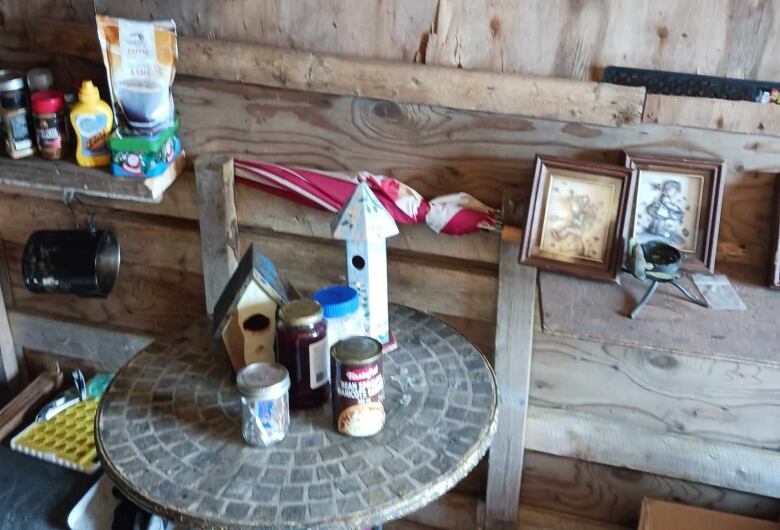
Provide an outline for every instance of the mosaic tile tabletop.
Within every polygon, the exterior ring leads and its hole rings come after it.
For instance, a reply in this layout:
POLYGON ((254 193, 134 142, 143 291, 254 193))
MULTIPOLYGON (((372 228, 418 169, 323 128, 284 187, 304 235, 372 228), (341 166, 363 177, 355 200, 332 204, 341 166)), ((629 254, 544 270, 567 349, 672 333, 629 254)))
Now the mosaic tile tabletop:
POLYGON ((402 306, 391 306, 391 319, 400 349, 385 355, 384 368, 387 420, 384 430, 374 437, 362 439, 341 436, 332 429, 330 404, 311 411, 293 412, 291 429, 285 441, 266 449, 245 445, 240 430, 240 404, 227 357, 209 335, 207 322, 187 328, 179 336, 157 341, 132 359, 119 373, 99 406, 96 434, 98 450, 107 473, 126 495, 143 507, 168 518, 198 528, 259 529, 344 529, 377 524, 406 515, 439 497, 461 480, 486 453, 497 423, 497 390, 493 371, 476 348, 453 329, 429 315, 402 306))

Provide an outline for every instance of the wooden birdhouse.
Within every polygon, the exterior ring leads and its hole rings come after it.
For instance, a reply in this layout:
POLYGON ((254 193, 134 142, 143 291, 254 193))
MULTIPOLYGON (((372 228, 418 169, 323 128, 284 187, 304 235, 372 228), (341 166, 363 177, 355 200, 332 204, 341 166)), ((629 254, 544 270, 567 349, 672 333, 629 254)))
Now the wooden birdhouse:
POLYGON ((332 220, 332 233, 334 238, 346 240, 347 277, 349 285, 358 291, 367 329, 367 334, 386 345, 392 344, 388 315, 388 303, 386 239, 398 234, 396 223, 365 182, 360 182, 349 200, 332 220))
POLYGON ((214 339, 223 341, 235 372, 253 362, 275 362, 274 345, 277 308, 290 300, 292 289, 280 276, 271 260, 251 245, 243 256, 236 270, 228 282, 214 308, 214 339))

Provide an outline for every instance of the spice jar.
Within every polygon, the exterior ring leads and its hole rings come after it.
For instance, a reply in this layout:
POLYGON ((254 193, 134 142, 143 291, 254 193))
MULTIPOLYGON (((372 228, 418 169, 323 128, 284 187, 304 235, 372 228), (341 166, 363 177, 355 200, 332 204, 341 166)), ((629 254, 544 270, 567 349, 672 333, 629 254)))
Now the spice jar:
POLYGON ((41 156, 46 159, 55 160, 61 159, 66 155, 69 142, 64 94, 58 91, 39 91, 32 94, 31 102, 37 146, 41 156))
POLYGON ((6 152, 12 158, 17 159, 33 155, 34 149, 30 123, 30 114, 27 108, 27 93, 23 74, 15 71, 2 71, 0 75, 0 106, 3 110, 3 122, 5 146, 6 152))
POLYGON ((322 305, 327 325, 327 335, 328 351, 336 342, 349 337, 366 335, 365 321, 360 310, 359 294, 354 288, 343 285, 336 285, 321 289, 313 294, 313 299, 322 305))
POLYGON ((330 394, 329 379, 329 355, 327 347, 327 325, 323 318, 323 310, 320 304, 312 300, 293 300, 280 309, 277 321, 276 354, 278 362, 286 367, 291 378, 290 399, 291 408, 296 409, 316 407, 326 402, 330 394))
POLYGON ((341 434, 358 437, 373 436, 383 429, 385 421, 385 412, 383 404, 384 392, 382 344, 370 337, 350 337, 336 343, 331 350, 331 371, 332 401, 334 428, 341 434))
POLYGON ((51 88, 53 81, 52 71, 47 68, 33 68, 27 72, 27 85, 31 93, 34 93, 38 91, 46 91, 51 88))
POLYGON ((286 437, 290 423, 288 396, 288 391, 290 387, 290 379, 287 371, 283 366, 273 363, 253 363, 240 370, 237 376, 237 387, 241 396, 242 412, 242 433, 245 440, 250 445, 266 447, 282 440, 286 437))

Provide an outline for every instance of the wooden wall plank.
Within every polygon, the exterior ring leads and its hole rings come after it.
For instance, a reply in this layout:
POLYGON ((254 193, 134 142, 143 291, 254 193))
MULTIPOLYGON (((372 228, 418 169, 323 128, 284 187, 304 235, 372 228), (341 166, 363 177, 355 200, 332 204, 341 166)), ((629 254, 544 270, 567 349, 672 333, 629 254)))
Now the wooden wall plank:
POLYGON ((534 362, 532 372, 531 404, 548 407, 562 408, 645 429, 757 446, 775 451, 780 445, 780 426, 766 418, 780 417, 780 404, 772 396, 780 395, 780 368, 771 365, 665 353, 536 333, 534 339, 534 362))
MULTIPOLYGON (((177 72, 192 76, 250 83, 264 86, 329 94, 370 97, 383 100, 441 106, 612 126, 636 124, 641 120, 645 91, 643 87, 630 87, 585 81, 502 74, 430 65, 426 66, 312 53, 254 44, 186 37, 178 39, 179 57, 177 72)), ((94 29, 85 25, 37 19, 30 21, 28 32, 31 48, 41 51, 94 58, 100 53, 94 29), (46 25, 49 31, 34 31, 34 25, 46 25)))
POLYGON ((173 0, 153 4, 126 2, 119 0, 97 0, 98 12, 138 18, 175 18, 183 35, 241 41, 312 51, 410 62, 415 61, 477 69, 592 80, 603 67, 611 64, 743 78, 780 79, 780 69, 770 50, 776 49, 780 35, 780 20, 773 1, 680 0, 606 0, 595 2, 532 0, 498 0, 490 2, 467 2, 456 0, 422 0, 410 3, 389 3, 376 0, 338 0, 289 2, 272 0, 258 4, 251 0, 224 2, 173 0))
POLYGON ((776 521, 780 510, 780 499, 763 497, 627 469, 590 463, 582 460, 560 457, 528 450, 525 460, 521 506, 530 505, 636 529, 643 498, 649 497, 683 503, 701 507, 776 521))
POLYGON ((755 134, 774 136, 780 136, 780 106, 743 101, 732 101, 716 99, 648 94, 646 99, 642 122, 651 123, 755 134))
POLYGON ((728 443, 643 429, 620 422, 603 420, 590 415, 555 409, 535 407, 529 411, 526 447, 533 450, 651 473, 772 497, 780 497, 780 456, 779 452, 728 443))
POLYGON ((515 524, 517 516, 525 443, 532 350, 532 340, 537 286, 536 281, 536 269, 519 265, 518 260, 520 246, 517 241, 503 240, 499 267, 498 300, 494 367, 500 392, 499 415, 501 419, 490 449, 486 501, 486 518, 488 529, 495 521, 515 524))
POLYGON ((31 312, 11 310, 9 314, 12 332, 16 341, 25 348, 47 352, 85 361, 98 363, 113 369, 118 369, 136 353, 153 342, 154 336, 131 332, 125 329, 91 326, 78 321, 64 319, 55 319, 31 312))
MULTIPOLYGON (((6 305, 6 298, 10 304, 10 292, 7 296, 0 284, 0 382, 5 384, 14 383, 20 375, 19 361, 17 358, 14 341, 9 322, 6 305)), ((0 276, 4 276, 8 275, 7 264, 2 246, 2 241, 0 241, 0 276)))

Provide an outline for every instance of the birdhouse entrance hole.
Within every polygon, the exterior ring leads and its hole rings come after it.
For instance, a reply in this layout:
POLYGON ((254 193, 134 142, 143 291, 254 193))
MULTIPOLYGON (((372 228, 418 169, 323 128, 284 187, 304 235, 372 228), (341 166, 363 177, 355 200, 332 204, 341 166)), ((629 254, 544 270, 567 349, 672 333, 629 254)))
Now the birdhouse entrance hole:
POLYGON ((358 270, 362 270, 365 266, 365 259, 358 255, 354 255, 351 261, 351 262, 354 268, 358 270))
POLYGON ((246 319, 243 323, 243 329, 249 331, 256 332, 264 330, 269 327, 270 323, 270 319, 262 314, 254 314, 246 319))

